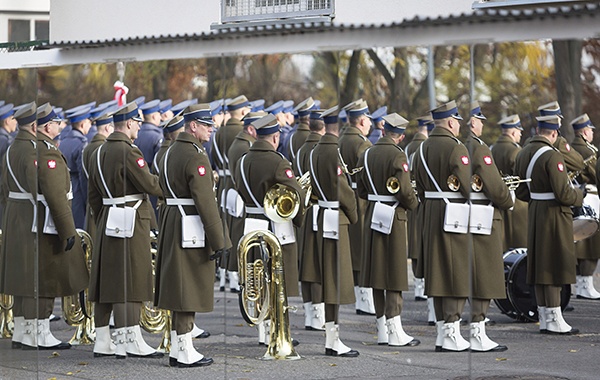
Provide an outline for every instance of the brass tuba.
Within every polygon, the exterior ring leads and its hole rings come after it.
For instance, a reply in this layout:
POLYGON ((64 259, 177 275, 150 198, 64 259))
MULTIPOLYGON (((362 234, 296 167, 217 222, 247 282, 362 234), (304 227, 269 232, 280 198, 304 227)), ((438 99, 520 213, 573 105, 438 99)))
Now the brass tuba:
MULTIPOLYGON (((12 309, 14 305, 14 296, 5 294, 0 294, 0 338, 11 338, 13 334, 14 324, 13 312, 12 309)), ((0 247, 2 244, 2 230, 0 230, 0 247)))
POLYGON ((243 236, 238 245, 238 263, 241 291, 239 295, 240 309, 243 317, 251 326, 271 318, 270 342, 267 350, 262 359, 284 359, 291 360, 300 359, 293 346, 290 332, 289 317, 284 274, 283 252, 277 237, 269 231, 254 231, 243 236), (250 258, 251 249, 259 253, 258 257, 250 258))
MULTIPOLYGON (((155 307, 152 301, 147 301, 142 303, 142 306, 140 310, 140 326, 149 333, 158 334, 162 334, 162 339, 157 351, 166 353, 170 353, 170 333, 172 324, 170 311, 155 307)), ((152 276, 155 277, 156 267, 156 259, 157 249, 155 248, 158 237, 155 233, 151 233, 151 241, 155 244, 151 244, 152 262, 152 276)))
POLYGON ((392 194, 396 194, 400 189, 400 183, 397 177, 392 176, 387 179, 386 184, 386 189, 392 194))
MULTIPOLYGON (((93 317, 94 304, 88 300, 88 290, 86 289, 79 294, 65 297, 62 298, 62 305, 63 317, 67 324, 77 327, 76 331, 69 343, 73 345, 89 345, 94 343, 95 339, 95 326, 93 317)), ((91 269, 93 243, 91 237, 87 232, 81 229, 76 229, 84 252, 84 256, 88 273, 91 269)))

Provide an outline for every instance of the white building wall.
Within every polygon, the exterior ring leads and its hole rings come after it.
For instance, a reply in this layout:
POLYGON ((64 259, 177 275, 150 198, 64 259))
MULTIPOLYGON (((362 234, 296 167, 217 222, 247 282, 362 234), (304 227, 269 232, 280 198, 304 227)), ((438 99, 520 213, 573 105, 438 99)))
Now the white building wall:
MULTIPOLYGON (((135 37, 183 34, 206 33, 210 32, 210 25, 221 21, 221 0, 126 0, 83 1, 79 0, 51 0, 51 13, 50 38, 52 42, 69 41, 80 41, 116 39, 135 37)), ((374 24, 397 22, 417 16, 435 17, 455 13, 471 12, 472 0, 335 0, 335 23, 374 24)))
MULTIPOLYGON (((0 0, 0 42, 4 42, 8 41, 8 20, 49 20, 50 0, 0 0)), ((33 37, 35 25, 32 21, 30 33, 33 37)))

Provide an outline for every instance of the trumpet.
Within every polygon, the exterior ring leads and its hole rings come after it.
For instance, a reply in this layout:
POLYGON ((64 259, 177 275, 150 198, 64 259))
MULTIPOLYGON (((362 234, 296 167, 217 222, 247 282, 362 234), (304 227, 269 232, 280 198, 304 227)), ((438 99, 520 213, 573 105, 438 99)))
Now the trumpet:
POLYGON ((577 177, 585 170, 587 166, 597 159, 596 155, 591 155, 583 161, 585 166, 581 169, 576 171, 570 171, 567 173, 569 181, 574 181, 576 177, 577 177))
POLYGON ((524 183, 531 182, 531 179, 522 179, 518 176, 511 175, 507 175, 502 177, 503 182, 504 181, 505 185, 507 185, 510 191, 512 191, 516 190, 521 183, 524 183))

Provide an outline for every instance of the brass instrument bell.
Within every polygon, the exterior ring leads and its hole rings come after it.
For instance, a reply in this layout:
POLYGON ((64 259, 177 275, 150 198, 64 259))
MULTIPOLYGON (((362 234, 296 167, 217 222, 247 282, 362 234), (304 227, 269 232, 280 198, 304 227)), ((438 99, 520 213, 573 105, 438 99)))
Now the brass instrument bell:
POLYGON ((300 196, 296 190, 289 186, 281 184, 275 184, 266 192, 263 203, 265 215, 271 220, 275 222, 286 222, 294 218, 297 214, 300 208, 300 196))
POLYGON ((481 177, 477 174, 473 174, 471 178, 471 187, 472 191, 476 192, 480 192, 482 190, 483 186, 483 182, 481 177))
POLYGON ((400 189, 400 183, 397 177, 392 176, 387 179, 386 184, 386 188, 390 194, 396 194, 400 189))
POLYGON ((453 174, 451 174, 447 179, 447 185, 450 190, 455 192, 459 190, 460 188, 460 182, 457 176, 453 174))

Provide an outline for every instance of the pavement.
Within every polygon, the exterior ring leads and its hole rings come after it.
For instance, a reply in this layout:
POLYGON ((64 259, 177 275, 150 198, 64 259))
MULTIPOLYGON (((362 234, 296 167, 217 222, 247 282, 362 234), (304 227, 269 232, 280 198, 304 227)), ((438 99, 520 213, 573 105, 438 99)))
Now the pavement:
MULTIPOLYGON (((291 298, 288 303, 298 309, 290 314, 291 335, 301 343, 296 349, 303 359, 294 361, 270 361, 260 360, 267 348, 258 345, 256 329, 247 325, 240 316, 237 295, 229 292, 220 292, 216 286, 214 312, 196 315, 196 323, 212 334, 209 338, 193 340, 197 349, 214 360, 214 364, 208 367, 181 369, 168 367, 168 358, 152 359, 129 358, 121 361, 111 357, 93 358, 91 346, 77 346, 65 351, 25 351, 12 349, 10 339, 0 339, 0 379, 7 379, 196 379, 456 379, 524 379, 531 380, 554 379, 600 380, 600 302, 570 298, 574 311, 563 313, 567 322, 581 331, 579 335, 569 336, 541 335, 537 324, 518 322, 501 313, 493 302, 488 316, 498 323, 487 328, 488 335, 495 341, 508 346, 508 350, 500 353, 439 353, 434 351, 435 328, 427 324, 427 302, 416 302, 412 291, 404 292, 404 304, 402 321, 405 331, 422 342, 418 347, 399 347, 377 346, 375 316, 356 315, 353 305, 342 306, 340 310, 340 337, 347 345, 361 352, 358 358, 339 358, 324 355, 324 332, 305 330, 302 300, 298 297, 291 298)), ((56 337, 66 341, 73 335, 74 329, 61 320, 50 324, 56 337)), ((147 333, 144 339, 155 348, 160 344, 160 335, 147 333)), ((600 272, 595 274, 596 289, 600 289, 600 272)), ((468 326, 462 326, 462 336, 468 337, 468 326)), ((60 302, 56 302, 55 313, 60 314, 60 302)))

